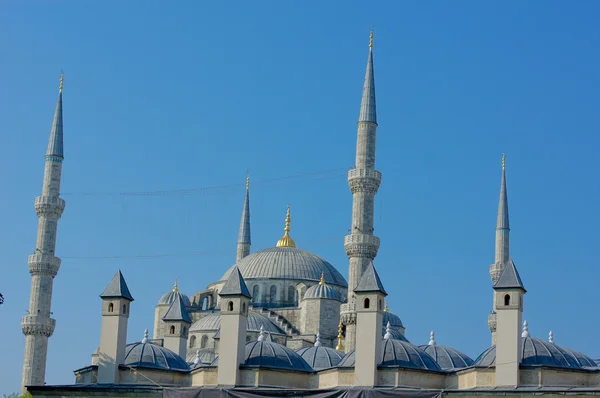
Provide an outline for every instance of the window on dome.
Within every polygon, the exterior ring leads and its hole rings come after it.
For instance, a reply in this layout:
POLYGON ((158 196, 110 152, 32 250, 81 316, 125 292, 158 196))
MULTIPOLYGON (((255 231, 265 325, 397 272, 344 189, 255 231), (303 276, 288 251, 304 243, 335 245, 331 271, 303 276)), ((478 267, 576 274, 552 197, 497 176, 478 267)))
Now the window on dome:
POLYGON ((252 293, 252 301, 254 302, 258 302, 259 298, 259 285, 255 285, 253 288, 252 293))
POLYGON ((270 302, 272 302, 276 301, 276 299, 277 289, 275 285, 271 285, 270 290, 270 302))
POLYGON ((370 307, 370 300, 369 298, 365 298, 364 301, 364 307, 365 309, 369 309, 370 307))
POLYGON ((291 302, 295 302, 295 290, 294 286, 289 286, 288 291, 288 301, 291 302))
POLYGON ((509 306, 510 304, 510 295, 508 294, 507 293, 504 297, 504 304, 505 306, 509 306))

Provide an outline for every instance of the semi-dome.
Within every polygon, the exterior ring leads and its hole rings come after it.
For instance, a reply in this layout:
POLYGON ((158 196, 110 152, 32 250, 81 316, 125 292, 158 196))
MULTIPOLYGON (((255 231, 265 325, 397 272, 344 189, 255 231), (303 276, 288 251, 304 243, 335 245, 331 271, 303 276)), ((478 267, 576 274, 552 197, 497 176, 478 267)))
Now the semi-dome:
POLYGON ((344 355, 344 353, 331 348, 320 345, 314 345, 316 346, 302 348, 296 351, 314 370, 320 370, 336 366, 340 362, 344 355))
MULTIPOLYGON (((247 323, 247 331, 258 332, 262 329, 266 332, 277 334, 285 334, 287 333, 268 318, 252 310, 248 312, 247 323)), ((219 330, 221 325, 221 316, 220 311, 216 311, 205 316, 192 324, 190 328, 190 332, 215 331, 219 330)))
POLYGON ((280 344, 270 341, 265 341, 264 336, 260 336, 258 341, 253 341, 246 344, 245 349, 245 360, 244 365, 251 367, 262 367, 276 369, 281 369, 306 372, 309 372, 313 370, 307 362, 298 354, 289 348, 280 344))
MULTIPOLYGON (((379 367, 398 367, 436 371, 442 371, 440 367, 432 357, 420 348, 407 342, 393 339, 385 339, 382 345, 383 359, 379 367)), ((355 350, 351 350, 340 362, 337 367, 355 367, 355 350)))
POLYGON ((140 367, 174 371, 189 371, 190 368, 184 359, 175 353, 166 348, 150 342, 139 342, 126 345, 125 354, 124 365, 134 367, 140 367))
MULTIPOLYGON (((323 274, 326 283, 347 288, 347 283, 343 276, 328 262, 314 254, 294 247, 274 247, 251 254, 245 257, 236 264, 245 280, 254 279, 281 279, 302 280, 318 282, 323 274)), ((221 281, 227 280, 234 266, 233 266, 222 276, 221 281)))
MULTIPOLYGON (((583 354, 566 349, 541 339, 530 337, 522 337, 522 366, 544 366, 562 368, 573 368, 578 369, 586 367, 597 367, 596 362, 583 354)), ((482 353, 475 361, 475 367, 490 367, 495 366, 496 356, 496 346, 492 346, 482 353)))
POLYGON ((455 349, 449 347, 436 345, 433 330, 430 335, 430 340, 429 344, 420 346, 423 350, 433 358, 443 370, 448 370, 465 368, 473 365, 474 361, 470 357, 455 349))
POLYGON ((183 302, 186 307, 190 307, 191 303, 189 297, 183 293, 179 291, 177 282, 176 280, 173 290, 163 295, 159 300, 158 305, 170 305, 176 300, 177 296, 181 297, 183 302))
POLYGON ((314 285, 307 289, 304 295, 304 299, 329 299, 336 300, 341 302, 342 300, 340 293, 336 290, 325 283, 324 276, 322 273, 320 284, 314 285))

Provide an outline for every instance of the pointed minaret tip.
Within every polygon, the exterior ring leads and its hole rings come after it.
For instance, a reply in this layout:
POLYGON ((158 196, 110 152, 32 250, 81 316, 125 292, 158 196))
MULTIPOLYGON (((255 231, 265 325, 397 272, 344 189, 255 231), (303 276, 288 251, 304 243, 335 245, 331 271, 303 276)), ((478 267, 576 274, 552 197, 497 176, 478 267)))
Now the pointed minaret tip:
POLYGON ((64 74, 61 74, 61 77, 59 85, 59 94, 56 106, 51 130, 46 155, 46 159, 60 162, 64 159, 63 140, 63 123, 62 100, 62 94, 64 79, 64 74))
POLYGON ((64 81, 64 74, 61 70, 61 76, 59 86, 59 92, 62 93, 64 81))
POLYGON ((246 190, 248 190, 250 186, 250 172, 247 172, 246 186, 246 190))
POLYGON ((528 330, 528 324, 526 320, 525 320, 523 324, 522 338, 523 337, 530 337, 530 334, 528 330))
POLYGON ((504 169, 506 166, 506 154, 504 153, 502 157, 502 168, 504 169))
POLYGON ((374 33, 371 29, 370 36, 369 53, 362 95, 361 104, 358 122, 368 122, 377 123, 375 89, 373 57, 373 43, 374 33))
POLYGON ((370 38, 369 45, 369 49, 371 50, 373 49, 374 33, 374 26, 372 26, 370 33, 369 40, 370 38))

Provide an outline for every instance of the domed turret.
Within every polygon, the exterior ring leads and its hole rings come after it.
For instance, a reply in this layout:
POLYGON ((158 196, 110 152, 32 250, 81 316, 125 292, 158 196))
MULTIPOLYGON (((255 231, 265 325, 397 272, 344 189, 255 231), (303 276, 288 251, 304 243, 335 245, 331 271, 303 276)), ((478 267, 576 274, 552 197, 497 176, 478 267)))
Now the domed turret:
POLYGON ((186 307, 190 307, 191 303, 189 297, 183 293, 179 291, 178 287, 178 283, 176 280, 173 289, 169 292, 163 295, 159 300, 157 305, 162 305, 169 306, 175 301, 178 296, 182 299, 183 302, 186 307))
POLYGON ((341 302, 342 300, 340 293, 333 288, 327 285, 325 281, 324 273, 322 273, 321 278, 319 284, 312 286, 306 290, 303 300, 312 299, 327 299, 336 300, 341 302))

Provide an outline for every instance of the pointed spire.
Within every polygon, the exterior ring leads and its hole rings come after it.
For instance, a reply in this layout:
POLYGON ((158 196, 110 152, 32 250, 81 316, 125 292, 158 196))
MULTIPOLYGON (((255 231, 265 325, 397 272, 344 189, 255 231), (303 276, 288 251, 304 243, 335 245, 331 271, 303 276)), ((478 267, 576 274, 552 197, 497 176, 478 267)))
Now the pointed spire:
POLYGON ((64 74, 61 74, 59 89, 59 94, 57 102, 52 126, 46 155, 46 159, 54 159, 63 160, 64 156, 63 149, 63 122, 62 99, 62 93, 64 78, 64 74))
POLYGON ((337 345, 335 348, 336 350, 340 351, 344 350, 343 343, 342 345, 343 337, 343 325, 341 319, 340 320, 338 328, 337 345))
POLYGON ((376 111, 375 88, 374 76, 373 57, 373 46, 374 32, 372 28, 370 35, 369 53, 361 102, 360 112, 358 122, 370 122, 377 123, 376 111))
POLYGON ((168 321, 177 322, 184 321, 182 322, 192 323, 192 320, 182 299, 182 295, 176 295, 176 297, 169 307, 164 317, 163 316, 163 321, 168 321))
POLYGON ((554 342, 554 338, 552 330, 550 330, 549 333, 548 341, 553 344, 554 342))
POLYGON ((265 339, 265 335, 263 326, 261 324, 258 340, 259 342, 263 342, 265 339))
POLYGON ((279 247, 291 247, 295 248, 296 246, 295 242, 294 241, 290 236, 289 234, 290 230, 291 216, 291 207, 292 206, 288 205, 287 209, 284 232, 285 230, 285 232, 283 237, 278 241, 276 246, 279 247))
POLYGON ((525 337, 530 337, 530 334, 528 330, 528 324, 526 320, 525 320, 523 324, 523 326, 522 337, 527 338, 525 337))
POLYGON ((384 312, 389 312, 389 304, 388 300, 385 301, 384 312))
POLYGON ((239 295, 251 298, 249 291, 240 271, 236 264, 231 272, 229 277, 227 281, 218 296, 237 296, 239 295))
POLYGON ((251 241, 250 216, 249 192, 250 182, 250 174, 248 173, 246 181, 246 188, 245 197, 241 219, 239 232, 238 237, 238 245, 237 249, 236 264, 250 253, 251 241))
POLYGON ((178 285, 178 280, 175 280, 174 286, 172 291, 175 292, 179 292, 178 285))
POLYGON ((354 292, 375 292, 375 291, 383 293, 384 295, 388 295, 387 294, 379 277, 375 269, 372 260, 365 270, 360 280, 358 286, 354 290, 354 292))
POLYGON ((134 301, 133 297, 132 297, 127 285, 122 274, 120 270, 118 270, 105 290, 100 296, 102 298, 122 298, 126 299, 130 301, 134 301))
POLYGON ((384 336, 384 339, 387 340, 392 338, 390 322, 388 320, 386 327, 386 332, 384 336))
POLYGON ((506 174, 506 156, 507 155, 503 154, 502 163, 502 172, 500 194, 497 221, 496 230, 510 230, 509 224, 508 201, 507 197, 506 174))
POLYGON ((433 329, 430 333, 430 339, 428 345, 432 346, 436 345, 435 339, 435 335, 433 329))
POLYGON ((144 344, 148 342, 148 330, 146 329, 145 328, 143 338, 141 342, 142 343, 144 344))
POLYGON ((516 267, 515 263, 511 259, 505 267, 501 273, 498 280, 494 285, 494 289, 513 288, 519 288, 525 291, 522 281, 516 267))
POLYGON ((320 340, 320 333, 317 333, 316 338, 314 345, 314 347, 318 347, 322 345, 322 344, 320 340))

